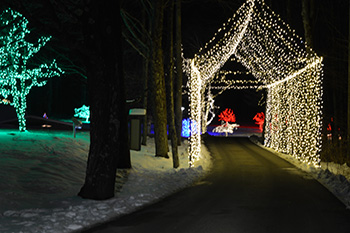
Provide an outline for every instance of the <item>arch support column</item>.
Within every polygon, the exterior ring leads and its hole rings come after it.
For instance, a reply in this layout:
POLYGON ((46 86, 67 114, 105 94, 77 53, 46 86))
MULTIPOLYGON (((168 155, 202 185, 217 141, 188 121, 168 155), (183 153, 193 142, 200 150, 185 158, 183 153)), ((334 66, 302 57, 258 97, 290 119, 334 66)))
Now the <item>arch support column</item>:
POLYGON ((190 78, 189 82, 190 108, 190 132, 189 161, 189 165, 192 166, 195 161, 200 157, 201 141, 201 121, 202 101, 201 96, 202 82, 200 73, 194 62, 194 59, 192 59, 190 64, 191 68, 190 78))

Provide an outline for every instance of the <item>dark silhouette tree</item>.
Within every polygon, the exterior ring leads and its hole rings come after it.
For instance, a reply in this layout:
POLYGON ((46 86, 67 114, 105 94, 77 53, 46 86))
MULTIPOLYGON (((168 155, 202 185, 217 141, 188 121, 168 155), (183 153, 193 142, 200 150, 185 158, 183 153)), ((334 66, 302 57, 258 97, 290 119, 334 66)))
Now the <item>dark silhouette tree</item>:
POLYGON ((346 136, 347 142, 347 156, 349 159, 350 155, 350 1, 349 4, 349 10, 348 35, 348 81, 348 85, 347 102, 347 138, 346 136))
MULTIPOLYGON (((125 4, 121 10, 121 13, 123 25, 122 35, 125 40, 131 47, 139 55, 143 58, 142 63, 142 71, 141 78, 143 83, 142 100, 142 104, 144 109, 151 109, 147 106, 150 105, 150 98, 149 94, 151 89, 149 84, 150 80, 149 78, 150 74, 150 64, 152 63, 151 54, 152 39, 151 36, 151 26, 153 21, 154 15, 151 9, 153 9, 152 2, 143 0, 138 2, 130 2, 130 6, 126 5, 125 4), (136 9, 141 8, 140 10, 141 20, 131 14, 133 13, 135 14, 140 13, 136 9), (129 13, 130 10, 132 13, 129 13)), ((147 111, 147 114, 143 118, 143 128, 142 145, 147 145, 148 125, 149 116, 152 115, 152 111, 147 111)))
POLYGON ((155 133, 156 155, 157 156, 168 158, 168 147, 167 124, 166 99, 164 69, 163 53, 162 42, 163 34, 164 12, 164 0, 156 0, 154 3, 155 16, 154 18, 152 38, 152 64, 151 68, 152 72, 152 77, 153 85, 152 85, 154 96, 154 129, 155 133))
POLYGON ((174 6, 174 2, 170 0, 168 7, 167 6, 168 11, 168 15, 167 19, 168 23, 168 58, 169 56, 167 69, 168 75, 165 80, 166 85, 167 97, 168 124, 169 130, 169 134, 171 141, 172 155, 173 163, 173 167, 175 168, 179 167, 178 146, 178 140, 177 133, 175 125, 174 106, 174 66, 175 68, 174 59, 174 6))
POLYGON ((175 90, 175 121, 178 141, 178 145, 181 145, 181 141, 182 121, 182 87, 183 83, 182 60, 182 47, 181 49, 182 41, 182 37, 181 18, 182 20, 181 13, 181 0, 176 0, 176 34, 175 38, 176 40, 175 44, 176 48, 176 67, 175 90))
POLYGON ((24 1, 20 0, 9 0, 7 4, 25 13, 34 22, 38 30, 47 31, 55 37, 55 52, 65 58, 66 62, 72 61, 72 68, 79 64, 78 70, 87 78, 89 89, 89 95, 91 115, 90 145, 85 182, 78 195, 84 198, 101 200, 109 198, 114 196, 116 169, 131 168, 129 145, 128 140, 127 113, 125 107, 125 94, 122 58, 122 47, 120 14, 116 14, 120 9, 120 0, 108 0, 100 2, 90 0, 86 1, 79 0, 75 1, 69 1, 57 0, 53 1, 39 0, 24 1))
MULTIPOLYGON (((123 21, 126 27, 126 31, 123 35, 126 40, 144 59, 144 95, 143 99, 145 109, 147 104, 150 106, 148 115, 153 115, 156 150, 156 156, 168 157, 167 152, 168 152, 166 106, 166 95, 164 69, 163 50, 163 31, 165 3, 164 1, 140 1, 144 11, 146 11, 149 21, 143 20, 140 22, 136 17, 132 17, 127 11, 127 9, 122 9, 122 15, 123 21), (148 69, 150 72, 150 77, 148 80, 148 69), (151 29, 149 34, 148 26, 151 29)), ((146 144, 147 122, 145 117, 144 126, 144 135, 143 143, 146 144)))
POLYGON ((114 196, 116 171, 117 168, 130 168, 131 166, 128 145, 127 115, 126 114, 123 72, 121 38, 121 23, 120 14, 116 13, 120 11, 120 1, 110 0, 101 2, 91 1, 84 7, 83 24, 84 37, 87 53, 85 59, 90 89, 89 90, 92 97, 90 101, 91 115, 91 129, 90 133, 91 143, 89 153, 85 182, 78 195, 84 198, 101 200, 110 198, 114 196))
MULTIPOLYGON (((144 58, 143 65, 143 73, 144 93, 143 100, 145 108, 150 103, 155 125, 156 148, 164 147, 168 145, 159 145, 159 143, 165 143, 166 140, 160 140, 157 135, 162 135, 165 131, 166 123, 160 123, 158 119, 163 119, 163 117, 158 117, 159 109, 165 103, 159 103, 159 97, 163 84, 159 85, 155 80, 160 80, 154 77, 159 74, 163 76, 166 88, 166 101, 168 120, 169 133, 170 137, 178 136, 176 127, 172 131, 172 117, 176 117, 174 102, 174 93, 178 90, 175 87, 174 75, 173 71, 175 67, 175 62, 172 58, 174 57, 174 1, 163 2, 164 5, 160 8, 158 1, 140 1, 142 6, 141 13, 142 19, 141 21, 131 15, 128 11, 133 12, 126 7, 122 12, 122 17, 126 29, 123 35, 126 40, 136 52, 144 58), (159 60, 156 56, 161 43, 162 55, 164 52, 163 46, 166 46, 164 57, 170 57, 163 61, 163 70, 160 69, 159 60), (159 10, 163 15, 166 8, 168 13, 168 24, 164 32, 163 27, 164 19, 160 23, 159 10), (159 43, 160 39, 164 41, 159 35, 167 35, 166 42, 159 43), (150 73, 151 77, 148 83, 148 67, 150 67, 150 73), (163 71, 168 74, 168 76, 164 76, 163 71), (152 29, 150 34, 148 28, 152 29), (162 30, 162 34, 158 33, 162 30)), ((144 123, 144 131, 142 143, 146 145, 147 127, 147 119, 145 116, 144 123)), ((180 58, 180 65, 178 65, 182 77, 181 42, 180 40, 179 54, 180 58)), ((182 82, 181 80, 180 91, 180 101, 182 97, 182 82)), ((172 139, 172 142, 178 141, 179 137, 172 139)), ((181 122, 181 103, 180 106, 180 120, 181 122)), ((178 149, 173 146, 173 150, 178 149)), ((177 154, 177 152, 173 151, 173 154, 177 154)), ((157 156, 160 153, 156 152, 157 156)), ((131 4, 135 7, 137 5, 131 4)))
POLYGON ((314 0, 302 0, 302 16, 304 28, 304 31, 305 39, 307 43, 308 47, 307 48, 309 49, 313 47, 313 32, 312 27, 314 16, 314 0))
MULTIPOLYGON (((143 60, 142 68, 143 70, 143 83, 144 81, 143 90, 143 107, 144 109, 148 109, 148 102, 149 84, 148 86, 149 80, 149 74, 150 54, 150 46, 148 46, 148 48, 145 52, 145 56, 143 60)), ((142 145, 147 145, 148 127, 148 114, 146 114, 143 119, 143 130, 142 145)), ((146 32, 149 32, 149 24, 147 20, 147 13, 145 9, 143 7, 142 12, 142 22, 145 28, 146 32)), ((143 33, 143 41, 146 41, 146 44, 150 45, 150 39, 149 41, 150 34, 148 33, 143 33)))

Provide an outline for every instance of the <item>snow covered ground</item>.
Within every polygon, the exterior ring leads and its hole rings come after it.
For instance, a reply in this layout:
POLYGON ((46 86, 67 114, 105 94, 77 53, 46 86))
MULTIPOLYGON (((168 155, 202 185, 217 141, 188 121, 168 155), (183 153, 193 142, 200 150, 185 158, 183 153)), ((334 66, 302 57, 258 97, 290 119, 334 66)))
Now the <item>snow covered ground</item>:
POLYGON ((78 132, 76 140, 72 137, 72 133, 63 131, 35 131, 24 133, 11 130, 0 130, 0 233, 6 233, 33 232, 38 233, 43 232, 47 233, 54 232, 61 233, 74 231, 120 215, 132 212, 144 205, 149 204, 191 184, 202 177, 210 168, 211 164, 209 152, 202 146, 202 159, 196 162, 193 168, 188 168, 188 155, 186 142, 179 148, 180 166, 177 170, 172 168, 172 160, 155 157, 154 141, 150 139, 147 147, 142 146, 141 151, 131 151, 132 170, 119 170, 117 177, 115 198, 104 201, 85 200, 76 196, 84 182, 86 163, 89 146, 89 132, 78 132))
MULTIPOLYGON (((89 132, 78 132, 76 140, 72 137, 72 133, 64 131, 33 131, 26 133, 10 130, 0 130, 0 233, 55 232, 60 233, 76 231, 111 218, 132 212, 144 205, 154 202, 191 184, 210 171, 211 163, 210 155, 204 145, 202 149, 202 159, 196 163, 193 168, 188 168, 187 142, 179 148, 180 160, 180 168, 172 169, 172 159, 155 158, 154 140, 150 139, 147 147, 142 146, 141 152, 131 151, 132 170, 119 170, 116 183, 116 197, 105 201, 84 200, 76 196, 84 181, 86 163, 89 146, 89 132)), ((349 208, 350 204, 350 170, 348 166, 329 163, 322 163, 322 168, 318 169, 301 164, 296 160, 283 154, 267 149, 289 161, 301 169, 313 175, 316 179, 330 190, 349 208)), ((249 132, 243 134, 243 130, 239 136, 247 136, 249 132)), ((250 138, 257 143, 256 137, 250 138)))

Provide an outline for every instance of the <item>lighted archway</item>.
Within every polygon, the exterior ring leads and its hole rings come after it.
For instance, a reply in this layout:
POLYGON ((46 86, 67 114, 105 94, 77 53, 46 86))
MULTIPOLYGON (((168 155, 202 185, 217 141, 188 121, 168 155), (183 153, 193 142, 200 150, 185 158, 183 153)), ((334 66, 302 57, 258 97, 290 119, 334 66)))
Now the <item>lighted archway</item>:
POLYGON ((223 26, 214 36, 193 58, 185 60, 184 67, 189 76, 189 89, 190 115, 192 131, 190 138, 190 165, 200 156, 201 134, 206 131, 208 113, 212 107, 211 83, 218 72, 230 58, 240 62, 257 80, 252 81, 257 88, 267 88, 267 100, 265 134, 265 145, 278 151, 292 155, 302 162, 318 166, 320 162, 322 116, 322 57, 318 57, 316 53, 276 14, 261 0, 248 0, 223 26))

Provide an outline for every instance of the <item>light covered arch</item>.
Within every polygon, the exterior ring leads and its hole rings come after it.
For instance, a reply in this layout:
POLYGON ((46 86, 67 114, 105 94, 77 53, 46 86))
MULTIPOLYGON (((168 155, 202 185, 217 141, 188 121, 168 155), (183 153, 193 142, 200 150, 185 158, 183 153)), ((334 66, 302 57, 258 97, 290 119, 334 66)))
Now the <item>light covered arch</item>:
POLYGON ((305 163, 319 166, 320 160, 322 116, 322 57, 318 57, 316 53, 276 14, 261 0, 247 0, 202 49, 191 59, 187 59, 184 65, 186 71, 189 76, 189 92, 190 114, 192 133, 190 137, 189 153, 190 157, 190 166, 200 155, 201 135, 206 129, 208 114, 213 106, 212 101, 211 84, 224 64, 229 60, 234 60, 242 64, 256 79, 254 85, 258 88, 267 88, 267 100, 265 130, 265 146, 293 156, 305 163))

